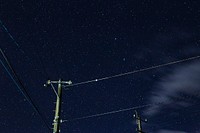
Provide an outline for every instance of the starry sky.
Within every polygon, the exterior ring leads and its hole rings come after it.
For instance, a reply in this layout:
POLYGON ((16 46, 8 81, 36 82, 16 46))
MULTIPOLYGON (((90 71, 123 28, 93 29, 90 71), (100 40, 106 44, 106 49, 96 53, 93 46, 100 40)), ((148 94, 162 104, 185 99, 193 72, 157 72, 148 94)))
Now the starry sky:
MULTIPOLYGON (((50 87, 45 88, 43 85, 48 79, 55 80, 61 78, 66 81, 70 80, 75 83, 101 78, 170 62, 200 55, 200 9, 198 0, 101 0, 40 0, 30 1, 20 0, 16 1, 2 0, 0 3, 0 17, 1 21, 0 34, 0 47, 6 55, 24 86, 41 113, 51 127, 53 122, 56 96, 50 87)), ((195 60, 189 61, 147 71, 93 83, 75 86, 68 89, 63 89, 63 98, 61 119, 65 120, 70 119, 127 108, 159 102, 164 103, 159 105, 138 109, 138 111, 143 118, 148 118, 148 122, 143 125, 144 130, 148 133, 200 133, 200 60, 195 60)), ((0 65, 0 119, 0 132, 7 133, 44 133, 49 131, 38 115, 18 89, 2 65, 0 65)), ((135 121, 133 117, 134 110, 132 110, 99 117, 62 123, 61 126, 61 133, 134 133, 136 128, 135 121)), ((1 60, 6 63, 1 54, 1 60)))

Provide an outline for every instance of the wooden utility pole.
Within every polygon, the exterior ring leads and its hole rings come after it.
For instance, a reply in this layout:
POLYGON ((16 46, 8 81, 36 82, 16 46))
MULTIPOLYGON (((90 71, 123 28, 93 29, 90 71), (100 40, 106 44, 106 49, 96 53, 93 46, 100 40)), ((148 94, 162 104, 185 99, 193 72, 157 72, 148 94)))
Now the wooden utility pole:
POLYGON ((142 122, 145 122, 146 124, 147 120, 148 119, 143 120, 140 116, 136 110, 135 113, 133 116, 136 120, 137 127, 136 130, 138 133, 144 133, 146 132, 143 132, 142 127, 142 122))
POLYGON ((53 84, 58 84, 58 91, 57 93, 55 92, 57 96, 56 107, 55 112, 55 116, 53 122, 53 127, 54 125, 53 129, 53 133, 58 133, 60 132, 60 128, 61 118, 60 120, 61 111, 62 95, 62 84, 67 84, 69 85, 73 83, 70 81, 62 81, 60 78, 58 81, 54 81, 48 80, 44 86, 52 85, 53 88, 53 84))

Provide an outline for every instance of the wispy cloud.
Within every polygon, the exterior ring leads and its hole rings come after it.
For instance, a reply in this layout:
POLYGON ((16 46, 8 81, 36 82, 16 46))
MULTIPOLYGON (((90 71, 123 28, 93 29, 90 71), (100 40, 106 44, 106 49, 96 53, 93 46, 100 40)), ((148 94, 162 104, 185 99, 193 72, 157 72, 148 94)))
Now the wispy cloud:
POLYGON ((150 102, 153 103, 163 103, 156 106, 153 106, 149 108, 145 111, 145 114, 150 116, 153 115, 157 114, 159 112, 164 108, 162 107, 174 108, 178 108, 185 107, 191 104, 192 97, 200 97, 200 71, 200 65, 199 61, 196 63, 191 63, 191 64, 180 67, 179 68, 174 70, 172 74, 170 74, 162 79, 156 86, 156 91, 155 89, 150 98, 150 102))

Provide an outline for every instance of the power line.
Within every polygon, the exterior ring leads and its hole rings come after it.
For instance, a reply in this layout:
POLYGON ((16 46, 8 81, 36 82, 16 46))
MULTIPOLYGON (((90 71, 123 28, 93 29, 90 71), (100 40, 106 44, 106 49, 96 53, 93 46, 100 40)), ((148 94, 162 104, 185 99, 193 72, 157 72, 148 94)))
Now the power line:
MULTIPOLYGON (((20 48, 20 44, 17 42, 8 30, 9 29, 5 26, 1 20, 0 18, 0 23, 2 27, 7 34, 14 43, 15 45, 16 43, 16 45, 23 54, 25 54, 25 52, 20 48)), ((37 50, 37 54, 36 55, 38 59, 40 64, 41 64, 43 71, 41 72, 45 74, 44 75, 45 77, 49 78, 49 74, 48 74, 46 69, 44 65, 42 59, 41 61, 41 57, 39 51, 38 52, 37 48, 34 48, 37 50)), ((25 57, 30 58, 28 56, 25 57)))
MULTIPOLYGON (((101 113, 92 115, 85 116, 76 118, 69 120, 62 120, 62 122, 68 122, 80 120, 91 118, 95 117, 99 117, 101 116, 113 114, 123 112, 132 110, 139 109, 147 107, 162 105, 169 105, 174 104, 181 101, 189 99, 191 99, 191 97, 186 97, 188 98, 184 97, 180 98, 182 99, 178 99, 171 101, 173 102, 169 104, 163 103, 165 102, 160 102, 149 104, 142 105, 140 106, 136 106, 129 108, 122 109, 108 112, 101 113)), ((199 94, 195 95, 195 96, 199 96, 197 95, 199 94)), ((193 106, 195 105, 190 105, 193 106)), ((187 108, 189 107, 184 107, 187 108)))
POLYGON ((163 67, 175 64, 184 62, 194 60, 200 58, 200 56, 192 56, 194 57, 187 58, 180 60, 170 62, 163 64, 158 65, 149 67, 148 68, 144 68, 128 72, 115 75, 102 78, 96 79, 91 80, 77 83, 69 85, 64 86, 65 88, 75 86, 87 84, 95 82, 97 82, 110 79, 124 76, 133 74, 146 71, 154 69, 163 67))
POLYGON ((9 70, 0 58, 1 65, 2 64, 6 71, 9 75, 10 77, 13 81, 17 87, 29 103, 33 108, 38 115, 39 115, 41 119, 44 123, 45 125, 49 130, 51 133, 51 129, 46 121, 46 120, 42 115, 37 107, 34 103, 27 91, 25 87, 17 75, 13 68, 8 60, 8 59, 4 53, 3 52, 1 48, 0 47, 0 51, 7 64, 7 66, 8 64, 9 70), (13 75, 10 73, 9 68, 11 70, 13 74, 13 75), (12 76, 14 75, 14 77, 12 76))
POLYGON ((14 38, 8 30, 1 20, 0 18, 0 23, 5 32, 7 33, 10 38, 16 45, 20 50, 22 53, 23 53, 25 52, 21 49, 20 49, 20 45, 19 44, 14 38))
MULTIPOLYGON (((14 78, 9 71, 1 59, 0 60, 0 61, 2 65, 6 71, 9 75, 11 79, 12 79, 14 83, 20 91, 25 98, 28 99, 28 98, 22 90, 18 84, 15 80, 14 78)), ((30 104, 31 104, 29 100, 27 100, 30 104)))
MULTIPOLYGON (((7 63, 7 64, 14 75, 16 79, 17 79, 21 86, 21 87, 18 84, 12 75, 2 61, 2 59, 1 61, 0 59, 1 63, 6 70, 9 75, 17 87, 30 104, 32 105, 34 109, 38 114, 49 130, 50 132, 51 130, 51 129, 47 123, 45 117, 43 117, 41 113, 39 111, 35 104, 34 105, 33 101, 27 92, 21 81, 18 77, 8 60, 6 56, 3 52, 1 48, 0 49, 1 53, 3 56, 3 57, 7 63), (21 89, 22 86, 23 89, 21 89), (22 91, 24 90, 25 92, 22 91)), ((19 44, 14 38, 8 30, 7 28, 0 19, 0 24, 4 30, 8 35, 10 38, 23 54, 25 54, 25 52, 21 49, 19 44)), ((42 61, 41 60, 39 55, 37 55, 38 58, 41 65, 42 65, 42 69, 44 70, 43 72, 45 73, 48 78, 49 76, 46 70, 42 61)), ((29 58, 28 55, 27 57, 29 58)))
POLYGON ((71 121, 81 120, 90 118, 103 116, 106 115, 115 114, 116 113, 128 111, 132 110, 139 109, 147 107, 154 105, 155 104, 145 104, 147 105, 134 106, 134 107, 122 109, 108 112, 102 113, 91 115, 80 117, 69 120, 62 120, 62 122, 66 122, 71 121))
POLYGON ((138 106, 136 106, 129 108, 122 109, 108 112, 101 113, 92 115, 85 116, 76 118, 69 120, 71 119, 67 120, 61 120, 62 123, 66 122, 70 122, 74 121, 87 119, 97 117, 108 115, 109 115, 122 112, 133 110, 139 109, 147 107, 155 106, 160 104, 164 104, 160 102, 160 103, 149 104, 138 106))

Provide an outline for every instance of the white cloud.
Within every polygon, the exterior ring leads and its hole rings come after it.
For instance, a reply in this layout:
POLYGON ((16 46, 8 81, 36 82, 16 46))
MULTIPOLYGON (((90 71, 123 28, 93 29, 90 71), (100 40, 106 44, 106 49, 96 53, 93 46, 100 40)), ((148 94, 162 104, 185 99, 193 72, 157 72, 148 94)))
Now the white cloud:
POLYGON ((147 109, 145 112, 146 115, 154 115, 158 113, 164 107, 176 108, 185 107, 191 104, 191 102, 192 98, 185 98, 184 96, 200 97, 200 71, 200 64, 199 62, 197 63, 192 63, 189 65, 185 65, 184 67, 180 67, 177 69, 175 69, 173 73, 165 77, 161 82, 156 85, 156 90, 155 90, 150 98, 151 103, 163 103, 156 106, 153 106, 147 109))

